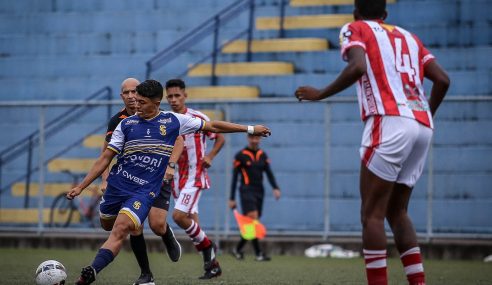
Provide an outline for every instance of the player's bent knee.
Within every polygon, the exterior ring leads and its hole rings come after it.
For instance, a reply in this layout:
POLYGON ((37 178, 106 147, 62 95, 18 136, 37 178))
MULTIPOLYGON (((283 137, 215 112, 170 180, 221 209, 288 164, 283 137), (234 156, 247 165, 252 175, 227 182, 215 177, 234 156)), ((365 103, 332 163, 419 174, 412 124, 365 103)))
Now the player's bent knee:
POLYGON ((112 231, 112 235, 113 235, 119 239, 123 239, 127 237, 128 234, 133 232, 136 231, 134 227, 134 225, 131 225, 127 223, 116 223, 113 227, 112 231))
POLYGON ((149 220, 149 224, 151 229, 154 233, 155 234, 161 236, 165 234, 166 230, 166 222, 165 220, 153 221, 149 220))
POLYGON ((115 219, 100 219, 101 227, 102 228, 106 231, 111 231, 115 222, 115 219))

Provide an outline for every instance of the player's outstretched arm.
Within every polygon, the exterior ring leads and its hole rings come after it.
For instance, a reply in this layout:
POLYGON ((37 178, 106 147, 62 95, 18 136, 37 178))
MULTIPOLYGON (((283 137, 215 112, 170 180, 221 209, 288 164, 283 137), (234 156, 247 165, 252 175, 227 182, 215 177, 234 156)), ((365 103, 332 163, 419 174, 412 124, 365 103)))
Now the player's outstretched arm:
POLYGON ((271 133, 270 129, 262 125, 249 126, 243 125, 222 121, 210 121, 206 122, 202 130, 203 131, 207 131, 215 133, 228 133, 247 132, 259 136, 268 137, 271 133), (250 131, 247 131, 249 127, 250 131))
POLYGON ((310 101, 316 101, 321 100, 340 92, 354 84, 366 71, 367 67, 366 65, 365 52, 362 47, 354 46, 347 51, 348 63, 347 65, 333 82, 325 88, 320 90, 309 86, 301 86, 295 91, 295 95, 299 101, 305 100, 310 101))
POLYGON ((433 60, 424 66, 424 76, 433 82, 433 85, 431 91, 431 95, 429 101, 429 106, 433 117, 438 108, 445 96, 450 84, 450 80, 447 74, 441 66, 434 60, 433 60))
POLYGON ((106 149, 99 157, 91 168, 88 173, 80 184, 72 189, 67 193, 66 197, 71 200, 77 196, 97 178, 103 173, 105 169, 107 169, 111 161, 116 153, 110 149, 106 149))

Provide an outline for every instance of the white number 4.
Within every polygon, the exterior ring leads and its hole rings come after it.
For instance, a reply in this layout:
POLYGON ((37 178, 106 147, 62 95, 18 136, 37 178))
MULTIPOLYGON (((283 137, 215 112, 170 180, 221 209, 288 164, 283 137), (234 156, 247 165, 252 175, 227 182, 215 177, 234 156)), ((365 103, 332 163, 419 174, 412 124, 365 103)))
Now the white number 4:
POLYGON ((402 41, 400 38, 396 38, 395 40, 396 54, 396 70, 401 73, 407 73, 409 77, 410 82, 414 82, 414 77, 416 73, 414 68, 412 67, 410 58, 409 54, 402 54, 402 41))

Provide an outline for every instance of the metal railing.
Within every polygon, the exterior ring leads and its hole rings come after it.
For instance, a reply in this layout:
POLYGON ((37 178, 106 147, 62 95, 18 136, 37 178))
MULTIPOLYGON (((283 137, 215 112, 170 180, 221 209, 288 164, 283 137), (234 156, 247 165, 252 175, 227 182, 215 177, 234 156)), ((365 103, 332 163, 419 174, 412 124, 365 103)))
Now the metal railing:
MULTIPOLYGON (((5 190, 10 188, 15 183, 21 180, 25 179, 25 193, 24 208, 29 207, 29 194, 30 190, 31 174, 39 170, 39 167, 33 167, 32 163, 33 157, 33 149, 41 143, 41 128, 40 128, 5 148, 0 154, 0 197, 5 190), (4 166, 15 158, 27 152, 26 173, 14 179, 4 187, 2 177, 2 171, 4 166)), ((88 106, 84 105, 72 105, 69 109, 47 122, 43 127, 43 140, 51 137, 68 127, 74 122, 74 120, 86 112, 88 106)), ((84 102, 89 102, 98 99, 103 99, 112 100, 113 96, 112 89, 108 86, 102 88, 86 98, 84 102)), ((45 163, 49 163, 53 159, 62 155, 77 145, 75 144, 67 147, 48 159, 45 163)), ((54 106, 57 102, 42 103, 38 102, 39 105, 54 106)), ((108 120, 111 116, 111 105, 107 106, 107 114, 108 120)), ((16 104, 5 102, 2 104, 11 104, 12 107, 16 104)), ((24 105, 28 104, 26 101, 24 105)), ((102 127, 98 127, 98 130, 102 127)))
POLYGON ((191 69, 211 58, 212 62, 211 85, 217 85, 216 70, 217 58, 220 51, 224 46, 242 37, 247 36, 247 61, 251 61, 251 42, 253 35, 253 27, 255 4, 255 0, 240 0, 231 4, 203 23, 185 35, 167 48, 157 54, 146 62, 146 78, 150 78, 153 72, 163 67, 176 57, 185 52, 190 50, 193 46, 200 42, 207 37, 213 34, 213 40, 212 51, 203 58, 189 67, 177 77, 182 77, 191 69), (236 34, 219 46, 219 40, 221 28, 244 12, 249 12, 248 27, 236 34))
MULTIPOLYGON (((320 150, 324 153, 322 160, 326 162, 332 159, 335 155, 331 141, 334 137, 333 128, 336 123, 335 110, 339 104, 355 104, 356 98, 341 97, 330 99, 324 102, 314 103, 303 103, 299 105, 292 99, 277 98, 265 99, 228 101, 224 100, 210 100, 189 101, 188 106, 202 108, 206 105, 214 109, 223 111, 227 120, 236 121, 238 120, 231 111, 241 105, 241 109, 257 107, 264 105, 271 105, 268 109, 275 113, 275 105, 301 106, 304 111, 319 112, 317 128, 313 132, 324 132, 324 142, 318 142, 319 147, 316 151, 320 150)), ((323 169, 316 170, 323 175, 323 189, 319 189, 319 196, 322 201, 315 205, 322 208, 322 215, 318 216, 322 226, 303 231, 293 231, 294 227, 287 227, 282 230, 269 230, 270 234, 283 235, 305 235, 318 236, 324 238, 336 236, 359 235, 359 231, 342 231, 333 227, 338 222, 332 215, 336 205, 333 201, 335 189, 331 189, 331 183, 338 175, 333 166, 328 163, 323 163, 323 169)), ((425 219, 420 224, 419 236, 428 240, 437 237, 457 237, 492 238, 491 229, 482 227, 483 231, 474 231, 459 233, 459 228, 448 232, 439 230, 434 223, 435 219, 436 188, 434 176, 437 159, 433 154, 435 150, 431 148, 427 165, 427 178, 419 188, 426 188, 426 194, 422 196, 426 209, 425 219)), ((221 237, 225 237, 236 232, 231 231, 234 227, 226 202, 228 198, 231 180, 232 167, 230 163, 233 157, 231 142, 228 139, 222 152, 225 160, 223 172, 224 180, 213 180, 215 194, 210 193, 208 197, 212 200, 215 210, 208 216, 213 216, 213 223, 207 223, 211 233, 221 237)), ((41 108, 40 117, 40 141, 44 142, 45 129, 43 122, 46 109, 55 106, 71 106, 75 104, 87 106, 121 105, 118 99, 113 101, 41 102, 12 102, 8 105, 0 101, 0 107, 13 106, 25 106, 41 108)), ((444 101, 442 109, 446 108, 446 104, 459 103, 474 106, 492 103, 492 96, 465 96, 461 97, 451 96, 444 101)), ((31 230, 41 232, 50 230, 45 229, 42 221, 44 178, 46 176, 45 163, 39 163, 38 168, 40 189, 39 194, 39 205, 40 221, 37 228, 31 228, 31 230)), ((302 191, 284 191, 285 195, 291 194, 302 195, 302 191)), ((281 120, 279 118, 285 118, 285 114, 278 113, 278 118, 274 114, 272 120, 281 120)), ((40 157, 44 157, 44 143, 39 148, 40 157)), ((490 141, 483 141, 484 145, 490 145, 490 141)), ((266 145, 266 149, 271 149, 275 147, 266 145)), ((467 120, 477 120, 477 116, 467 120)), ((288 225, 288 221, 279 221, 288 225)), ((487 116, 484 121, 490 121, 487 116)), ((359 212, 354 210, 354 216, 359 212)), ((298 175, 303 174, 300 169, 298 175)), ((264 143, 268 144, 269 138, 264 143)), ((288 184, 283 186, 288 189, 288 184)), ((355 188, 353 193, 358 193, 355 188)), ((219 165, 218 161, 213 165, 219 165)), ((458 129, 456 134, 460 135, 458 129)), ((282 181, 278 182, 283 185, 282 181)), ((457 115, 459 119, 461 115, 457 115)))

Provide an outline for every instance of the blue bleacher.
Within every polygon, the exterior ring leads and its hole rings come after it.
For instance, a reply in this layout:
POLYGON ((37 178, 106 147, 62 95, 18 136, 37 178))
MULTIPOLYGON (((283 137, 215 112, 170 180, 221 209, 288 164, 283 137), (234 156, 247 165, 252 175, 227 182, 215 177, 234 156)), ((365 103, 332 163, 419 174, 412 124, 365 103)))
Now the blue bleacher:
MULTIPOLYGON (((196 1, 144 0, 138 2, 121 0, 26 1, 0 1, 0 100, 82 100, 105 85, 111 86, 118 97, 121 79, 131 76, 144 79, 147 60, 229 4, 227 0, 200 0, 200 9, 196 9, 196 1)), ((326 169, 329 165, 330 213, 331 229, 339 231, 360 231, 359 212, 359 153, 360 135, 363 128, 356 103, 332 104, 331 111, 329 162, 326 157, 324 112, 326 108, 324 104, 252 103, 231 103, 228 108, 231 121, 247 124, 255 122, 270 125, 274 135, 261 143, 272 161, 272 165, 284 196, 280 202, 273 201, 268 185, 263 221, 270 229, 281 231, 323 231, 323 224, 326 169)), ((418 231, 425 232, 427 224, 427 191, 433 190, 433 225, 436 232, 465 232, 492 233, 492 194, 488 190, 492 182, 492 103, 474 102, 444 102, 437 115, 433 150, 433 183, 429 189, 428 164, 414 192, 414 200, 409 209, 418 231)), ((400 25, 417 34, 448 72, 452 82, 448 96, 490 96, 492 92, 492 15, 488 12, 491 0, 399 0, 396 4, 388 5, 389 23, 400 25)), ((295 88, 301 85, 326 86, 345 65, 339 56, 338 29, 313 29, 309 30, 285 30, 285 37, 317 37, 329 39, 330 49, 322 52, 257 53, 252 56, 252 61, 285 61, 295 64, 295 74, 286 76, 266 76, 218 77, 218 85, 250 85, 259 87, 262 97, 292 97, 295 88)), ((226 172, 230 170, 233 154, 247 144, 244 135, 227 135, 231 153, 220 153, 210 171, 213 183, 212 190, 204 195, 200 207, 201 218, 204 228, 213 228, 218 210, 221 228, 228 213, 225 204, 229 189, 226 172)), ((0 108, 7 120, 0 121, 0 129, 10 135, 0 137, 0 151, 38 128, 39 108, 0 108)), ((47 156, 52 155, 106 120, 106 109, 101 107, 81 117, 70 127, 47 141, 47 156)), ((181 72, 210 52, 213 40, 211 36, 152 76, 162 81, 181 72)), ((352 6, 286 8, 286 16, 332 13, 352 13, 352 6)), ((2 170, 3 179, 25 174, 27 155, 25 153, 2 170)), ((223 42, 247 26, 247 13, 243 13, 234 24, 227 25, 221 32, 219 41, 223 42)), ((256 17, 278 16, 279 9, 277 0, 264 0, 257 3, 256 17)), ((23 198, 14 197, 9 192, 2 194, 0 207, 16 208, 23 206, 23 198)), ((100 150, 77 147, 63 157, 95 158, 100 150)), ((210 86, 210 77, 184 77, 189 86, 210 86)), ((245 54, 220 54, 218 62, 237 62, 245 60, 245 54)), ((279 31, 253 31, 253 38, 277 38, 279 31)), ((49 182, 68 182, 67 175, 52 173, 45 178, 49 182)), ((47 121, 66 109, 60 108, 48 111, 47 121)), ((356 90, 352 87, 342 92, 342 96, 353 98, 356 90)), ((426 91, 430 93, 430 84, 426 81, 426 91)), ((32 162, 37 165, 37 155, 32 162)), ((33 197, 32 206, 38 202, 33 197)), ((39 179, 36 173, 32 181, 39 179)))

